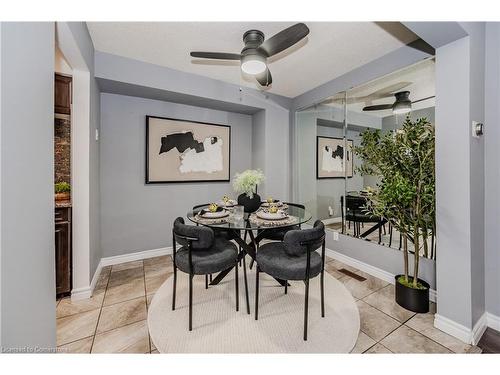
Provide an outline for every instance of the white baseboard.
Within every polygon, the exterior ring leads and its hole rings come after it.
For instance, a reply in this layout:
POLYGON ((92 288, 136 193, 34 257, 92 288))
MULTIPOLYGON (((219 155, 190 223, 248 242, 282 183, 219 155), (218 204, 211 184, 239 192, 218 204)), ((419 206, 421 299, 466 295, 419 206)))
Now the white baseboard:
POLYGON ((500 317, 490 313, 486 313, 487 319, 487 326, 495 330, 500 331, 500 317))
POLYGON ((73 289, 71 292, 71 300, 75 300, 74 301, 78 300, 87 299, 91 297, 93 288, 89 287, 86 287, 77 289, 73 289))
POLYGON ((100 265, 102 267, 124 263, 133 261, 146 259, 161 256, 172 254, 172 247, 166 247, 162 248, 136 252, 122 255, 103 258, 101 258, 100 265))
POLYGON ((96 285, 103 267, 139 260, 172 254, 172 247, 166 247, 162 248, 136 252, 117 256, 102 258, 101 259, 93 276, 91 283, 89 287, 73 290, 71 291, 71 300, 78 300, 90 298, 96 285))
MULTIPOLYGON (((395 284, 395 275, 391 274, 391 273, 351 257, 347 256, 346 255, 330 249, 326 249, 326 254, 331 257, 340 261, 350 266, 358 269, 371 275, 387 282, 391 284, 395 284)), ((437 297, 437 293, 435 289, 430 289, 429 294, 429 300, 436 303, 437 297)))
POLYGON ((457 338, 465 343, 471 344, 472 340, 472 330, 458 323, 436 313, 434 319, 434 326, 438 329, 457 338))
POLYGON ((471 337, 471 344, 473 345, 477 345, 477 344, 488 327, 488 324, 487 313, 485 312, 474 326, 472 330, 471 337))
POLYGON ((325 225, 336 223, 341 223, 342 221, 342 217, 334 217, 330 218, 321 220, 325 225))
POLYGON ((440 330, 448 334, 457 338, 465 343, 473 345, 477 345, 482 336, 489 325, 488 318, 488 313, 484 313, 471 330, 469 328, 436 313, 434 320, 434 326, 440 330))

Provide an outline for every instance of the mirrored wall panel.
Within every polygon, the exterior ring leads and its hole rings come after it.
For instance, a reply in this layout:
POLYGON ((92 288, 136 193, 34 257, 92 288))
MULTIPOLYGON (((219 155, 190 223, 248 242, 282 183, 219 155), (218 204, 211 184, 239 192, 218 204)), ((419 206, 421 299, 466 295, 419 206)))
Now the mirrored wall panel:
POLYGON ((319 219, 329 223, 334 218, 341 220, 341 205, 340 200, 345 192, 344 154, 345 108, 344 104, 346 93, 342 92, 335 95, 318 104, 297 112, 296 117, 296 172, 295 191, 297 200, 304 203, 307 209, 313 215, 313 220, 319 219))
MULTIPOLYGON (((375 136, 380 143, 387 134, 393 137, 404 132, 406 118, 415 124, 406 123, 407 129, 433 129, 435 108, 434 59, 428 59, 344 92, 337 93, 315 105, 297 112, 295 129, 296 141, 295 199, 304 203, 315 219, 322 219, 327 228, 364 240, 372 241, 399 250, 405 241, 396 224, 398 219, 388 210, 384 211, 383 216, 374 214, 373 210, 366 209, 370 202, 369 195, 381 187, 382 173, 376 168, 371 168, 369 161, 377 162, 376 157, 387 157, 391 163, 391 156, 380 152, 381 148, 373 147, 375 136), (427 128, 426 122, 433 126, 427 128), (417 126, 418 120, 423 121, 417 126)), ((435 244, 433 225, 433 212, 428 212, 419 219, 422 223, 415 233, 419 233, 419 245, 423 250, 422 241, 426 242, 425 251, 431 258, 435 244)), ((408 249, 413 250, 413 236, 407 235, 408 249)), ((434 153, 430 156, 434 160, 434 153)))

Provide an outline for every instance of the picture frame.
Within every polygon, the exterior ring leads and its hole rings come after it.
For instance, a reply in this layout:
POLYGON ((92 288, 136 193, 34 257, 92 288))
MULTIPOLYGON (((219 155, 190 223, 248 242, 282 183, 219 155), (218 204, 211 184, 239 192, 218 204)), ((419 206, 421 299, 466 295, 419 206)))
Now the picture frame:
POLYGON ((353 145, 353 139, 347 139, 347 154, 344 151, 345 138, 321 136, 317 136, 316 149, 316 179, 327 179, 352 178, 354 173, 353 155, 352 151, 353 145), (344 158, 346 154, 347 162, 344 166, 344 158))
POLYGON ((231 126, 227 125, 173 118, 146 115, 146 131, 145 184, 169 183, 230 182, 231 136, 231 126))

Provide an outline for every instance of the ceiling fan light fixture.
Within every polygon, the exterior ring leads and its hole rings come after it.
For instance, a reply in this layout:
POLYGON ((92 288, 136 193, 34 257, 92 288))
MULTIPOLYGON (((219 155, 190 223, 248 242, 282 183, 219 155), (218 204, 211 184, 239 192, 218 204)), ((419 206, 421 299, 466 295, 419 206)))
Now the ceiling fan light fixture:
POLYGON ((403 114, 411 112, 412 108, 411 106, 411 102, 396 102, 392 110, 393 114, 403 114))
POLYGON ((255 75, 259 74, 263 72, 267 69, 266 61, 265 57, 255 54, 250 55, 242 56, 241 63, 241 69, 246 73, 251 75, 255 75))
POLYGON ((409 98, 410 92, 408 91, 403 91, 395 94, 396 100, 392 108, 393 114, 402 114, 406 113, 411 112, 412 108, 412 103, 410 99, 409 98))

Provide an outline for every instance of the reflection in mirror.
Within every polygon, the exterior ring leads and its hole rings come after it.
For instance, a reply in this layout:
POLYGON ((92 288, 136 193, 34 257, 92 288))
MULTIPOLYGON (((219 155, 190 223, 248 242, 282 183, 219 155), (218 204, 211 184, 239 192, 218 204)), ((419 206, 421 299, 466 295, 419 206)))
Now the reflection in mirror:
MULTIPOLYGON (((434 59, 429 59, 350 90, 347 94, 347 135, 351 134, 355 148, 354 153, 354 177, 346 179, 346 193, 342 200, 344 215, 343 233, 362 239, 379 243, 399 250, 407 243, 409 251, 413 251, 415 241, 426 257, 434 257, 435 240, 434 235, 434 221, 433 202, 429 203, 429 208, 418 220, 413 208, 406 208, 412 211, 410 216, 412 223, 416 220, 422 222, 416 231, 407 229, 408 236, 401 235, 403 218, 396 217, 398 211, 381 210, 381 205, 377 211, 373 209, 374 202, 380 202, 386 198, 379 194, 382 191, 393 194, 398 194, 402 192, 386 188, 388 179, 383 179, 379 164, 384 160, 389 164, 398 160, 398 153, 383 145, 384 136, 390 135, 391 145, 402 144, 401 137, 405 134, 409 137, 408 132, 421 132, 410 136, 421 136, 426 133, 432 153, 429 157, 432 177, 425 182, 434 200, 434 139, 433 126, 424 126, 418 119, 425 119, 429 124, 434 124, 435 95, 434 76, 434 59), (374 141, 375 135, 380 138, 378 143, 374 141), (370 160, 377 165, 369 165, 370 160), (419 233, 416 237, 412 233, 419 233)), ((420 170, 416 164, 403 166, 410 174, 417 175, 420 170), (414 169, 409 172, 408 167, 414 169)), ((406 153, 414 155, 416 151, 407 146, 406 153)), ((392 173, 398 173, 397 168, 393 168, 392 173)), ((401 208, 400 202, 395 203, 401 208)))
POLYGON ((317 219, 323 220, 325 224, 332 223, 341 223, 341 211, 340 198, 344 193, 345 189, 344 172, 344 145, 345 91, 329 98, 318 104, 304 109, 296 113, 296 125, 295 129, 296 139, 296 173, 295 186, 296 200, 305 204, 306 208, 313 216, 313 221, 317 219))

